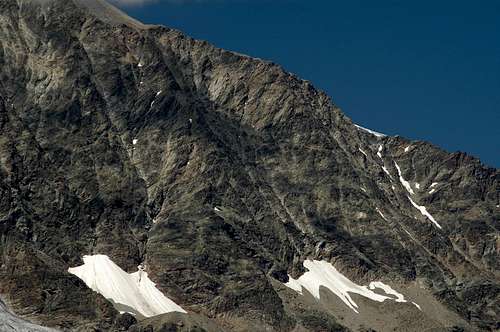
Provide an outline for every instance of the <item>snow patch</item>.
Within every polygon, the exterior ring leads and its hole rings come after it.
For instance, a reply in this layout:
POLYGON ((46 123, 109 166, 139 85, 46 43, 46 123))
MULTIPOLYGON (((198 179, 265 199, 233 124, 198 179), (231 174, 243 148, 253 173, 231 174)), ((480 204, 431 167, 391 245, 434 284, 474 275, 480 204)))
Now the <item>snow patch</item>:
POLYGON ((416 304, 418 303, 412 302, 412 304, 416 306, 421 312, 422 310, 420 306, 421 305, 416 304))
POLYGON ((138 139, 133 139, 132 144, 135 145, 138 143, 138 139))
POLYGON ((408 146, 404 149, 405 154, 407 152, 408 152, 411 146, 412 145, 408 146))
POLYGON ((156 93, 156 97, 158 97, 162 92, 162 90, 161 90, 156 93))
POLYGON ((383 145, 380 145, 378 149, 377 156, 382 159, 382 155, 381 153, 383 149, 383 145))
POLYGON ((361 152, 361 153, 367 157, 367 155, 365 151, 364 151, 360 148, 357 149, 361 152))
POLYGON ((378 281, 374 282, 370 282, 369 287, 371 290, 375 290, 377 288, 382 289, 386 294, 395 296, 396 297, 395 301, 398 302, 402 303, 407 302, 402 294, 399 293, 390 287, 390 286, 378 281))
POLYGON ((399 175, 399 179, 401 183, 410 194, 414 195, 414 192, 409 182, 405 180, 402 176, 401 170, 399 166, 396 162, 394 162, 397 169, 399 175))
POLYGON ((283 285, 290 288, 302 295, 303 295, 302 290, 302 286, 298 279, 296 280, 289 276, 289 281, 283 285))
POLYGON ((419 183, 415 183, 415 187, 418 189, 420 189, 420 184, 419 183))
POLYGON ((143 65, 140 61, 137 66, 140 68, 144 66, 143 65))
POLYGON ((433 194, 436 190, 437 189, 431 189, 429 192, 429 194, 433 194))
POLYGON ((432 188, 438 185, 438 183, 437 182, 433 182, 430 186, 430 188, 432 188))
POLYGON ((355 127, 361 130, 369 133, 379 138, 386 137, 387 135, 371 130, 355 124, 355 127))
POLYGON ((365 188, 361 187, 360 187, 363 192, 364 190, 365 194, 367 192, 365 188))
POLYGON ((440 225, 427 210, 425 206, 421 206, 417 204, 412 200, 410 196, 407 196, 410 201, 412 205, 420 211, 422 215, 426 216, 432 222, 440 229, 442 228, 440 225))
POLYGON ((222 210, 220 208, 216 207, 214 207, 214 210, 217 212, 222 212, 222 210))
POLYGON ((151 281, 141 265, 138 267, 138 271, 130 274, 124 271, 117 265, 106 255, 92 255, 83 257, 84 265, 77 267, 68 269, 69 273, 73 274, 85 282, 88 287, 118 304, 122 304, 132 308, 146 317, 150 317, 169 312, 178 312, 185 313, 187 312, 167 297, 157 289, 155 283, 151 281))
POLYGON ((391 175, 385 166, 382 166, 382 168, 387 175, 391 178, 393 177, 391 175))
POLYGON ((403 296, 388 286, 380 282, 374 282, 370 283, 370 288, 358 285, 347 278, 338 271, 331 263, 325 261, 309 260, 305 260, 302 265, 309 270, 297 279, 294 279, 289 275, 289 281, 284 285, 301 294, 304 288, 313 295, 316 299, 320 300, 320 286, 327 288, 342 300, 349 308, 358 313, 358 306, 351 297, 349 293, 355 293, 375 301, 380 302, 387 300, 393 300, 397 302, 406 302, 403 296), (372 291, 376 288, 381 288, 389 296, 378 294, 372 291))

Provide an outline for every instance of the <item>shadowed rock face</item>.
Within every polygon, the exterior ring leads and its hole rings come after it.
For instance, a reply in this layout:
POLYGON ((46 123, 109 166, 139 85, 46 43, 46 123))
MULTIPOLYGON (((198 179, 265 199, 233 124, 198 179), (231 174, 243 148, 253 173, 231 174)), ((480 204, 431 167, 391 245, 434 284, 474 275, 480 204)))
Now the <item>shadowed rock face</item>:
MULTIPOLYGON (((354 126, 324 93, 271 63, 222 50, 167 28, 142 25, 101 1, 33 0, 0 0, 0 294, 4 294, 17 314, 63 330, 160 330, 165 326, 236 330, 339 330, 356 328, 336 311, 343 303, 319 305, 282 288, 288 274, 296 278, 304 272, 302 263, 306 258, 330 261, 349 278, 360 283, 380 279, 410 288, 418 284, 427 296, 456 318, 444 321, 434 317, 430 327, 443 330, 455 324, 474 330, 499 329, 500 205, 499 171, 482 165, 478 160, 459 152, 450 154, 424 142, 412 142, 400 137, 377 137, 354 126), (66 269, 82 264, 83 254, 106 254, 129 273, 142 263, 159 288, 184 309, 199 314, 190 323, 172 324, 171 316, 143 323, 122 318, 107 300, 89 289, 66 269), (442 229, 414 206, 425 207, 442 229), (414 193, 410 194, 401 181, 396 165, 414 193)), ((430 317, 432 309, 424 309, 412 324, 430 317)), ((402 317, 390 316, 393 323, 402 317)), ((357 319, 363 322, 363 310, 357 319)))

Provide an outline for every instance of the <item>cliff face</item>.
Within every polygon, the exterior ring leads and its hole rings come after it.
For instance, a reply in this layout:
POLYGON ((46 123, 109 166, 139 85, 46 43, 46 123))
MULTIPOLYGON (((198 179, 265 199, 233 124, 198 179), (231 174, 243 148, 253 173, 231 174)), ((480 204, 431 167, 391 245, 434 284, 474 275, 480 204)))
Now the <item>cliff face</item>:
POLYGON ((99 0, 0 0, 0 292, 17 314, 38 323, 64 330, 160 330, 168 325, 186 332, 196 322, 205 329, 299 331, 311 331, 373 328, 383 331, 395 326, 409 331, 421 328, 480 330, 499 330, 500 304, 500 172, 463 153, 450 154, 428 143, 372 134, 356 126, 319 90, 271 63, 222 50, 164 27, 142 25, 99 0), (105 254, 126 272, 134 272, 141 263, 159 289, 192 315, 187 318, 171 314, 137 322, 118 313, 110 301, 93 291, 67 269, 83 264, 82 255, 105 254), (361 285, 380 279, 419 303, 420 307, 357 299, 361 312, 357 316, 324 287, 318 300, 306 292, 301 295, 282 285, 305 274, 304 260, 330 261, 344 276, 361 285), (169 321, 181 319, 185 323, 174 325, 169 321))

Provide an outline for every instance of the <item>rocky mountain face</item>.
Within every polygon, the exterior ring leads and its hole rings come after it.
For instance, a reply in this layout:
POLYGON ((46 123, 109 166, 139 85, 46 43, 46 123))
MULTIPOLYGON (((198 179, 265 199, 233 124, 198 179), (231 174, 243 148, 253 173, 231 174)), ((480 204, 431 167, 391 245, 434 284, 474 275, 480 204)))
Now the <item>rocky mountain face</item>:
MULTIPOLYGON (((430 144, 375 134, 354 125, 324 93, 272 63, 222 50, 169 28, 142 25, 101 0, 0 0, 0 297, 0 321, 5 315, 26 325, 10 324, 13 331, 45 331, 26 321, 63 331, 492 331, 500 329, 500 171, 482 165, 478 160, 463 153, 448 153, 430 144), (105 255, 127 273, 135 273, 139 264, 164 295, 186 310, 146 318, 124 312, 113 300, 95 292, 68 269, 83 265, 83 255, 105 255), (343 297, 331 288, 341 279, 328 279, 321 284, 305 266, 307 262, 323 262, 325 269, 316 278, 341 275, 357 286, 381 281, 404 296, 405 300, 376 301, 367 287, 343 297)), ((376 289, 373 294, 390 294, 376 289)))

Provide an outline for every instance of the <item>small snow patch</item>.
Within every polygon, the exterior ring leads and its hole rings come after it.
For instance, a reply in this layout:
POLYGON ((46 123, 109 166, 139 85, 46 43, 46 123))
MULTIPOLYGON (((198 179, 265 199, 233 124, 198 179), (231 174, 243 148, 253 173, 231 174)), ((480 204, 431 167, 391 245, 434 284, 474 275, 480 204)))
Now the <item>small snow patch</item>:
POLYGON ((364 151, 360 148, 357 149, 361 152, 361 153, 367 157, 367 155, 365 151, 364 151))
POLYGON ((383 149, 383 145, 380 145, 378 149, 377 156, 382 159, 382 155, 381 153, 383 149))
POLYGON ((425 216, 432 222, 440 229, 442 228, 440 225, 427 210, 425 206, 421 206, 415 203, 410 197, 411 196, 407 196, 413 206, 418 209, 421 213, 421 214, 425 216))
POLYGON ((386 294, 395 296, 396 297, 395 301, 398 302, 402 303, 407 302, 402 294, 399 293, 393 289, 388 285, 385 284, 381 282, 371 282, 368 287, 372 290, 373 290, 377 288, 382 289, 386 294))
POLYGON ((396 162, 394 162, 398 172, 400 181, 401 183, 410 194, 414 195, 414 192, 409 182, 405 180, 402 176, 401 170, 399 166, 396 162))
POLYGON ((412 304, 416 306, 421 312, 422 310, 420 306, 421 305, 416 304, 418 303, 412 302, 412 304))
POLYGON ((436 190, 437 189, 431 189, 429 192, 429 194, 433 194, 436 190))
POLYGON ((411 146, 407 146, 404 150, 405 153, 408 152, 411 146))
POLYGON ((214 210, 217 212, 222 212, 222 210, 220 208, 216 207, 214 207, 214 210))
POLYGON ((140 61, 137 66, 140 68, 144 66, 143 65, 140 61))
POLYGON ((367 192, 365 188, 361 187, 360 187, 362 191, 366 193, 367 192))
POLYGON ((160 95, 162 92, 162 90, 161 90, 156 93, 156 97, 160 95))
POLYGON ((430 188, 432 188, 438 185, 438 183, 437 182, 433 182, 430 186, 430 188))
POLYGON ((385 166, 382 166, 383 171, 391 178, 393 177, 391 175, 385 166))
POLYGON ((419 183, 415 183, 415 187, 418 189, 420 189, 420 184, 419 183))
POLYGON ((138 143, 138 139, 133 139, 132 144, 135 145, 138 143))

